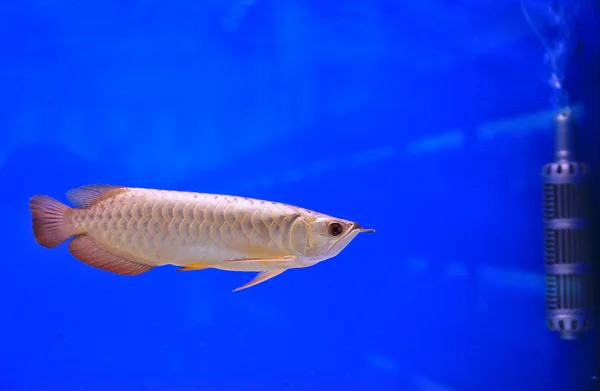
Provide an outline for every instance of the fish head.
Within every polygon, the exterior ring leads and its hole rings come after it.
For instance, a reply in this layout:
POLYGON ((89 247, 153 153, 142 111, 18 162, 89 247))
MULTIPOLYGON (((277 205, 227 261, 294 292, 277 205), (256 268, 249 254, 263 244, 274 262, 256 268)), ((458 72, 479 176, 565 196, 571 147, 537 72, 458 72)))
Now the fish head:
POLYGON ((306 241, 306 250, 303 258, 308 263, 314 263, 334 257, 340 253, 360 232, 374 232, 374 229, 365 229, 359 224, 352 221, 326 216, 320 216, 313 221, 308 223, 306 241))

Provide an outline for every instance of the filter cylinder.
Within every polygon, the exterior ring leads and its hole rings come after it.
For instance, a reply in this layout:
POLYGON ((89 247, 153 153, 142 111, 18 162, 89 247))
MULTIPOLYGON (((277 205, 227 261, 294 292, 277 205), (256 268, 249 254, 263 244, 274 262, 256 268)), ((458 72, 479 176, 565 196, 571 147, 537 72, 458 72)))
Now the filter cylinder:
POLYGON ((594 276, 592 260, 592 248, 593 244, 592 227, 590 172, 589 167, 583 163, 570 160, 574 154, 573 148, 574 126, 570 113, 562 113, 557 116, 557 129, 556 162, 546 164, 543 169, 544 245, 546 281, 547 323, 550 330, 560 332, 561 338, 568 339, 576 338, 578 334, 591 328, 594 320, 594 276))

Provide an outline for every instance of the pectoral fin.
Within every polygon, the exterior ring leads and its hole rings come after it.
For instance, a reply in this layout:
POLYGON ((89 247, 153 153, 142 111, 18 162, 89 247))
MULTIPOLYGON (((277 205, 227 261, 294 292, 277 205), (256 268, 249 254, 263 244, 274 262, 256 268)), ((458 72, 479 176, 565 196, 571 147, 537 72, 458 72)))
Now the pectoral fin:
POLYGON ((262 272, 257 275, 254 279, 244 285, 241 286, 235 289, 234 288, 234 292, 254 286, 272 278, 284 272, 287 269, 276 269, 278 270, 274 270, 262 272))

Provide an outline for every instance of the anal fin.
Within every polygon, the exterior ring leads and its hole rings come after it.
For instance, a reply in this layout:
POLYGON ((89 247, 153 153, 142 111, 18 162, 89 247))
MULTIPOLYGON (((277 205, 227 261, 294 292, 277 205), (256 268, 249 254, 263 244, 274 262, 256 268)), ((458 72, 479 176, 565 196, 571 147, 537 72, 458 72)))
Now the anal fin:
POLYGON ((277 276, 285 271, 287 269, 277 269, 275 270, 267 271, 259 273, 254 279, 247 283, 235 289, 234 288, 234 292, 254 286, 270 279, 277 276))
POLYGON ((93 267, 118 274, 122 275, 133 276, 141 274, 150 270, 152 266, 143 264, 123 258, 117 255, 111 253, 99 246, 87 235, 79 235, 72 240, 69 244, 69 250, 74 257, 83 262, 93 267))

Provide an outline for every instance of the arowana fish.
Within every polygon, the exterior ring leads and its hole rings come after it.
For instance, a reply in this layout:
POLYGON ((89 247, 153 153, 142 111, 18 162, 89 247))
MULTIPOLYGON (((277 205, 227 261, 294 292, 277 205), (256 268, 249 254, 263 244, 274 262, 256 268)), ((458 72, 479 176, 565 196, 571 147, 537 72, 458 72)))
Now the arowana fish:
POLYGON ((68 248, 74 257, 91 266, 122 275, 139 275, 155 267, 169 264, 179 266, 179 271, 199 270, 210 268, 234 271, 249 271, 260 272, 255 278, 235 291, 253 286, 276 276, 288 269, 304 268, 338 255, 360 232, 373 232, 373 229, 363 229, 358 223, 333 217, 291 205, 248 198, 213 194, 159 190, 102 185, 88 185, 67 191, 67 198, 76 208, 72 208, 46 195, 36 195, 30 199, 34 235, 39 244, 52 249, 74 236, 68 248))

